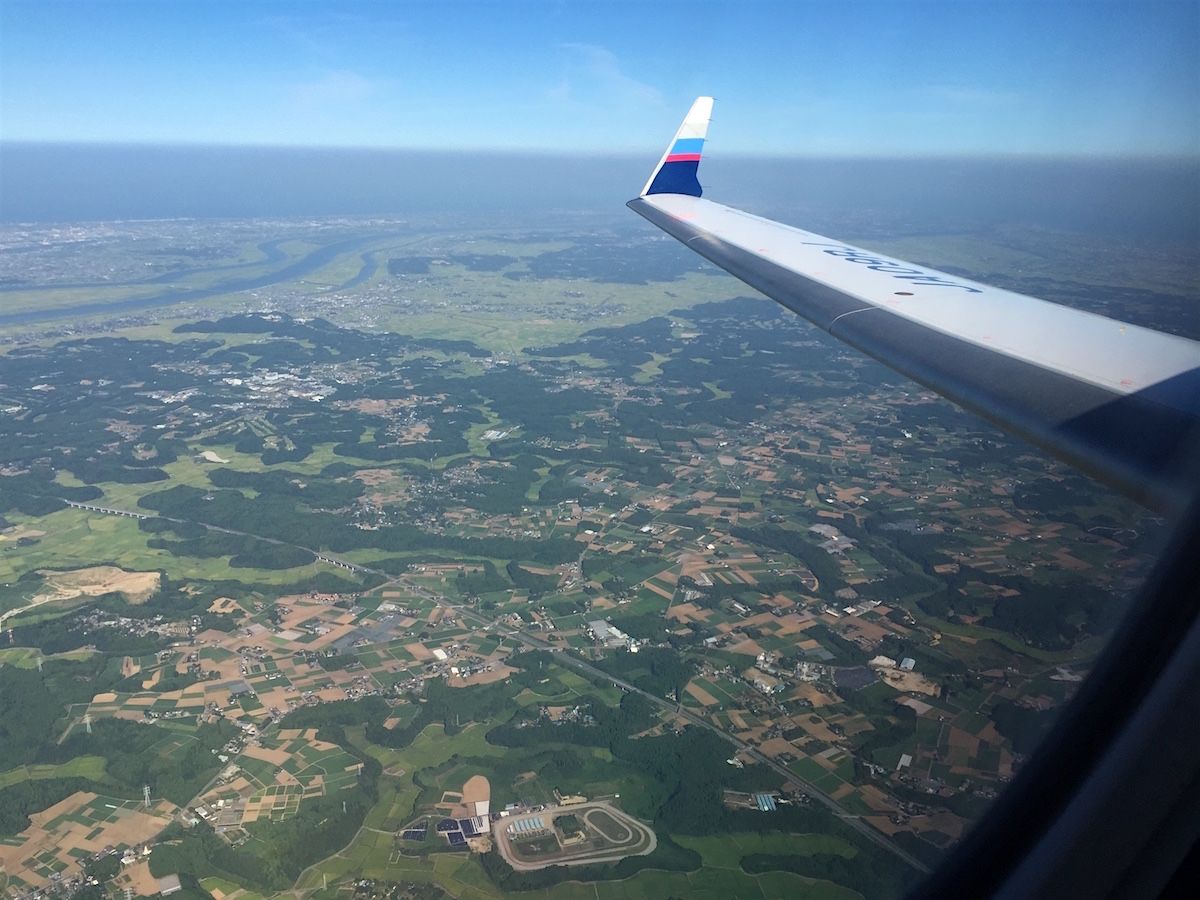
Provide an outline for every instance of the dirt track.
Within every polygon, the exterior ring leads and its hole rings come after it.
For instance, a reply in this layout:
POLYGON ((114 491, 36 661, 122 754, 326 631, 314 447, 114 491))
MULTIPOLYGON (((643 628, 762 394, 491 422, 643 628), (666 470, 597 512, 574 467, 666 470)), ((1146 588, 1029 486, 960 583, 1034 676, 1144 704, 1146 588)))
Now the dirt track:
POLYGON ((604 801, 594 801, 589 803, 567 807, 551 807, 537 814, 549 823, 558 815, 573 814, 587 826, 587 830, 606 845, 599 846, 560 847, 559 851, 536 861, 521 859, 516 854, 506 830, 512 819, 502 819, 493 826, 492 836, 502 856, 516 871, 534 871, 554 865, 574 866, 617 861, 630 856, 648 855, 657 848, 657 837, 652 829, 604 801))

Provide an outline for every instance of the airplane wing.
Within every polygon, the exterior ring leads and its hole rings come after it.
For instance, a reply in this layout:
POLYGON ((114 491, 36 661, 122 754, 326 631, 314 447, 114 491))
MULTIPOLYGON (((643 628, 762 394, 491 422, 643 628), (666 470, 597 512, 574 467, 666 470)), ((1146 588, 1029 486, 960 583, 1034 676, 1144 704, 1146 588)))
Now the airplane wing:
POLYGON ((876 253, 703 199, 697 173, 713 105, 712 97, 698 98, 641 193, 626 205, 694 251, 851 346, 1087 472, 1151 508, 1172 514, 1181 510, 1200 482, 1200 343, 997 288, 876 253))

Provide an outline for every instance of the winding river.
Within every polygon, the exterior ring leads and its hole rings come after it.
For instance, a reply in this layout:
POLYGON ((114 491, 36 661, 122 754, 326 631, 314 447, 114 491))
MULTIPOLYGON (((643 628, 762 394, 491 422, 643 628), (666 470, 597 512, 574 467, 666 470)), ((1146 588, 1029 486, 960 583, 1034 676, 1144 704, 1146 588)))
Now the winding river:
MULTIPOLYGON (((26 323, 88 315, 130 312, 261 288, 270 285, 294 280, 320 269, 341 255, 361 248, 388 235, 372 234, 334 242, 315 249, 294 262, 268 273, 231 279, 206 288, 182 289, 169 289, 159 294, 123 300, 89 302, 43 310, 31 310, 14 313, 0 313, 0 326, 26 323)), ((158 283, 203 271, 220 270, 225 266, 176 272, 144 282, 127 282, 126 287, 158 283)), ((279 242, 268 242, 260 247, 267 255, 268 259, 251 265, 280 260, 284 256, 275 245, 279 242)), ((60 289, 66 285, 54 285, 60 289)))

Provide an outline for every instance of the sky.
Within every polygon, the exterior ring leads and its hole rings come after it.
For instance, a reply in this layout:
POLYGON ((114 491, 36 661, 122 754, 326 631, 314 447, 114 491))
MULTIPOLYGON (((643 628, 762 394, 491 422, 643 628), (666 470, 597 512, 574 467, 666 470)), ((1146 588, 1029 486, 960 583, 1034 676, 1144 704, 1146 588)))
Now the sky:
POLYGON ((852 2, 660 0, 656 2, 339 2, 0 0, 0 139, 7 141, 175 143, 528 151, 580 154, 660 152, 695 95, 717 97, 709 153, 830 156, 1048 155, 1053 156, 1200 156, 1200 0, 1137 3, 962 0, 955 2, 852 2))

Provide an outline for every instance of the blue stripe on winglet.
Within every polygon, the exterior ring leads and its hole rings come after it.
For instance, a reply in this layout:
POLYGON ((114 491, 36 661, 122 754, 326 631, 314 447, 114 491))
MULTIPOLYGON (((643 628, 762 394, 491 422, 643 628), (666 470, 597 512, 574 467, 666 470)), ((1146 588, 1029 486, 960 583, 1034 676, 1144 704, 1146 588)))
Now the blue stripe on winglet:
POLYGON ((703 194, 697 177, 698 161, 690 160, 689 161, 669 162, 664 163, 646 193, 651 194, 668 193, 689 195, 699 197, 703 194))

